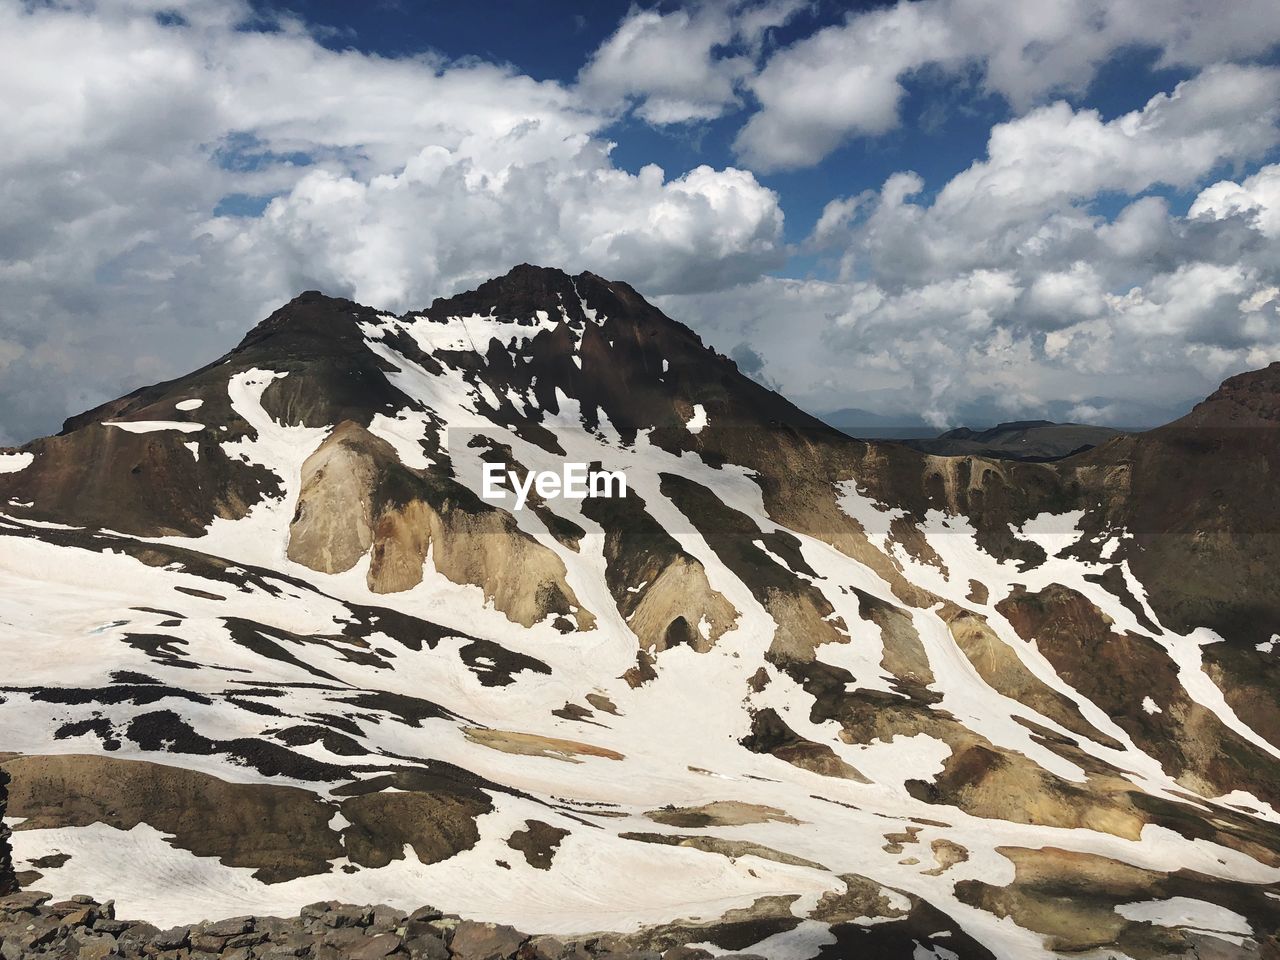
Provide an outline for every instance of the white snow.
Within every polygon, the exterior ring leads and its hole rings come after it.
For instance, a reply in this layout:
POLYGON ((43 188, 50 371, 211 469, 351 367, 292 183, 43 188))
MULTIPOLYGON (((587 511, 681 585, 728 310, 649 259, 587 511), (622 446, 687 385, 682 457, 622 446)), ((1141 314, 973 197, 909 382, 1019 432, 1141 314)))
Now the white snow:
POLYGON ((1150 696, 1145 696, 1142 702, 1142 709, 1148 714, 1158 714, 1163 712, 1162 710, 1150 696))
POLYGON ((204 403, 203 399, 195 398, 180 401, 175 404, 176 409, 183 411, 189 411, 199 409, 204 403))
POLYGON ((0 452, 0 474, 19 472, 34 462, 34 455, 29 452, 0 452))
POLYGON ((1175 897, 1170 899, 1145 901, 1123 904, 1116 907, 1116 912, 1132 921, 1146 922, 1167 927, 1184 927, 1207 932, 1215 932, 1248 936, 1252 934, 1252 929, 1246 919, 1233 911, 1219 905, 1185 897, 1175 897))
POLYGON ((115 427, 130 433, 141 434, 171 430, 187 433, 199 432, 205 428, 203 424, 180 421, 156 420, 139 420, 137 421, 105 421, 103 425, 115 427))
POLYGON ((691 434, 699 434, 709 423, 708 416, 704 407, 702 404, 694 404, 692 416, 686 423, 686 427, 691 434))
POLYGON ((463 350, 474 350, 482 354, 486 353, 490 342, 495 339, 507 346, 534 338, 541 332, 555 329, 558 321, 549 318, 545 312, 541 311, 535 322, 515 322, 482 315, 450 317, 443 323, 422 319, 412 322, 384 316, 384 329, 407 328, 422 349, 429 352, 440 350, 458 351, 463 350))
POLYGON ((401 463, 413 469, 426 470, 435 462, 426 456, 422 444, 432 424, 429 416, 425 413, 405 408, 392 417, 379 413, 373 417, 368 429, 373 434, 388 442, 396 451, 401 463))

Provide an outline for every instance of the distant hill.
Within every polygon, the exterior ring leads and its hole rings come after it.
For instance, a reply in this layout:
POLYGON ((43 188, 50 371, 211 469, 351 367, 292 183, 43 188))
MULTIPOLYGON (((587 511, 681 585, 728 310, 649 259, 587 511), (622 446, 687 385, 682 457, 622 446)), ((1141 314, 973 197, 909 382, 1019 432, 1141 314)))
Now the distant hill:
POLYGON ((1126 432, 1115 428, 1073 423, 1057 423, 1045 420, 1008 421, 986 430, 974 430, 963 426, 930 438, 902 437, 904 444, 926 453, 945 456, 975 455, 1001 459, 1028 461, 1045 461, 1056 460, 1092 448, 1126 432))

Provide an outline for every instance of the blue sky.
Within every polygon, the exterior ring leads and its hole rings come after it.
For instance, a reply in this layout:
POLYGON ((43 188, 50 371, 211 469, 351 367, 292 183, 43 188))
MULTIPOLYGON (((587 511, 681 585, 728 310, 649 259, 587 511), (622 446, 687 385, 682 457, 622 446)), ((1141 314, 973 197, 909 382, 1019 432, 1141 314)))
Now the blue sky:
POLYGON ((277 304, 309 286, 397 311, 416 307, 528 260, 625 279, 760 379, 816 413, 850 406, 941 426, 1040 417, 1147 426, 1176 416, 1227 376, 1280 358, 1280 7, 1271 0, 1054 0, 1015 6, 1000 0, 916 0, 854 5, 808 0, 707 0, 699 3, 188 0, 0 0, 0 131, 12 147, 0 159, 6 209, 0 236, 0 444, 52 431, 63 417, 145 383, 182 373, 221 353, 277 304))
MULTIPOLYGON (((338 0, 279 3, 254 2, 268 25, 283 14, 299 17, 313 28, 318 41, 333 50, 353 49, 388 57, 410 57, 433 51, 453 60, 472 58, 511 65, 532 78, 572 84, 581 68, 635 6, 629 2, 478 2, 463 4, 398 0, 355 4, 338 0)), ((758 180, 783 196, 788 242, 801 244, 831 197, 876 188, 896 170, 914 169, 935 189, 983 154, 990 126, 1014 116, 1005 100, 982 91, 978 77, 945 76, 927 71, 907 79, 902 126, 879 137, 853 139, 810 168, 759 175, 758 180)), ((612 157, 621 168, 634 172, 653 162, 670 171, 683 171, 700 164, 733 165, 732 143, 747 105, 704 123, 656 126, 627 114, 604 131, 616 142, 612 157)), ((1118 50, 1082 92, 1062 91, 1064 99, 1097 109, 1106 120, 1141 107, 1153 96, 1194 75, 1189 67, 1156 68, 1158 49, 1136 45, 1118 50)), ((890 8, 895 4, 815 2, 800 9, 792 19, 769 32, 768 49, 784 48, 822 28, 840 25, 851 11, 890 8)), ((1124 202, 1121 196, 1099 197, 1098 208, 1112 213, 1124 202)), ((671 2, 639 6, 669 13, 691 5, 671 2)), ((812 258, 800 257, 779 274, 812 268, 812 258)))

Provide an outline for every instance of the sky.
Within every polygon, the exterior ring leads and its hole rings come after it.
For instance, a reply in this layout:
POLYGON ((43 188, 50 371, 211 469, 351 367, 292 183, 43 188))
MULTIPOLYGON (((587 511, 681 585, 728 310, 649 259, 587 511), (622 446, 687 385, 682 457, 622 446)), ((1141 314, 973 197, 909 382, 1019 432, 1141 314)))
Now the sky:
POLYGON ((1046 417, 1142 428, 1179 416, 1227 376, 1280 359, 1280 4, 1272 0, 908 0, 838 4, 821 0, 710 0, 702 3, 392 0, 0 0, 0 445, 56 431, 65 417, 146 384, 186 373, 230 349, 253 324, 305 288, 400 313, 530 262, 627 281, 750 374, 814 413, 852 408, 944 426, 1046 417))

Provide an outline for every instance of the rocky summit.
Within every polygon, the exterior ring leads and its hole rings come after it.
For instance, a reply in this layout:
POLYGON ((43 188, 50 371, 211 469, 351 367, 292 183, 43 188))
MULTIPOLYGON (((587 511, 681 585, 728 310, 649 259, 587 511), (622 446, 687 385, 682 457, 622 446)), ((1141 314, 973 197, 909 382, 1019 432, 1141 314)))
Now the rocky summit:
POLYGON ((1280 443, 1280 365, 1232 378, 1182 420, 1045 463, 937 453, 851 438, 822 424, 748 376, 624 283, 525 265, 474 290, 399 316, 311 291, 280 307, 227 354, 188 376, 143 388, 68 420, 60 434, 0 452, 0 766, 9 780, 0 861, 0 937, 4 956, 548 958, 754 956, 768 958, 1275 958, 1280 955, 1280 443), (625 496, 564 497, 534 486, 522 508, 483 495, 487 464, 511 479, 561 473, 569 463, 626 476, 625 496))

